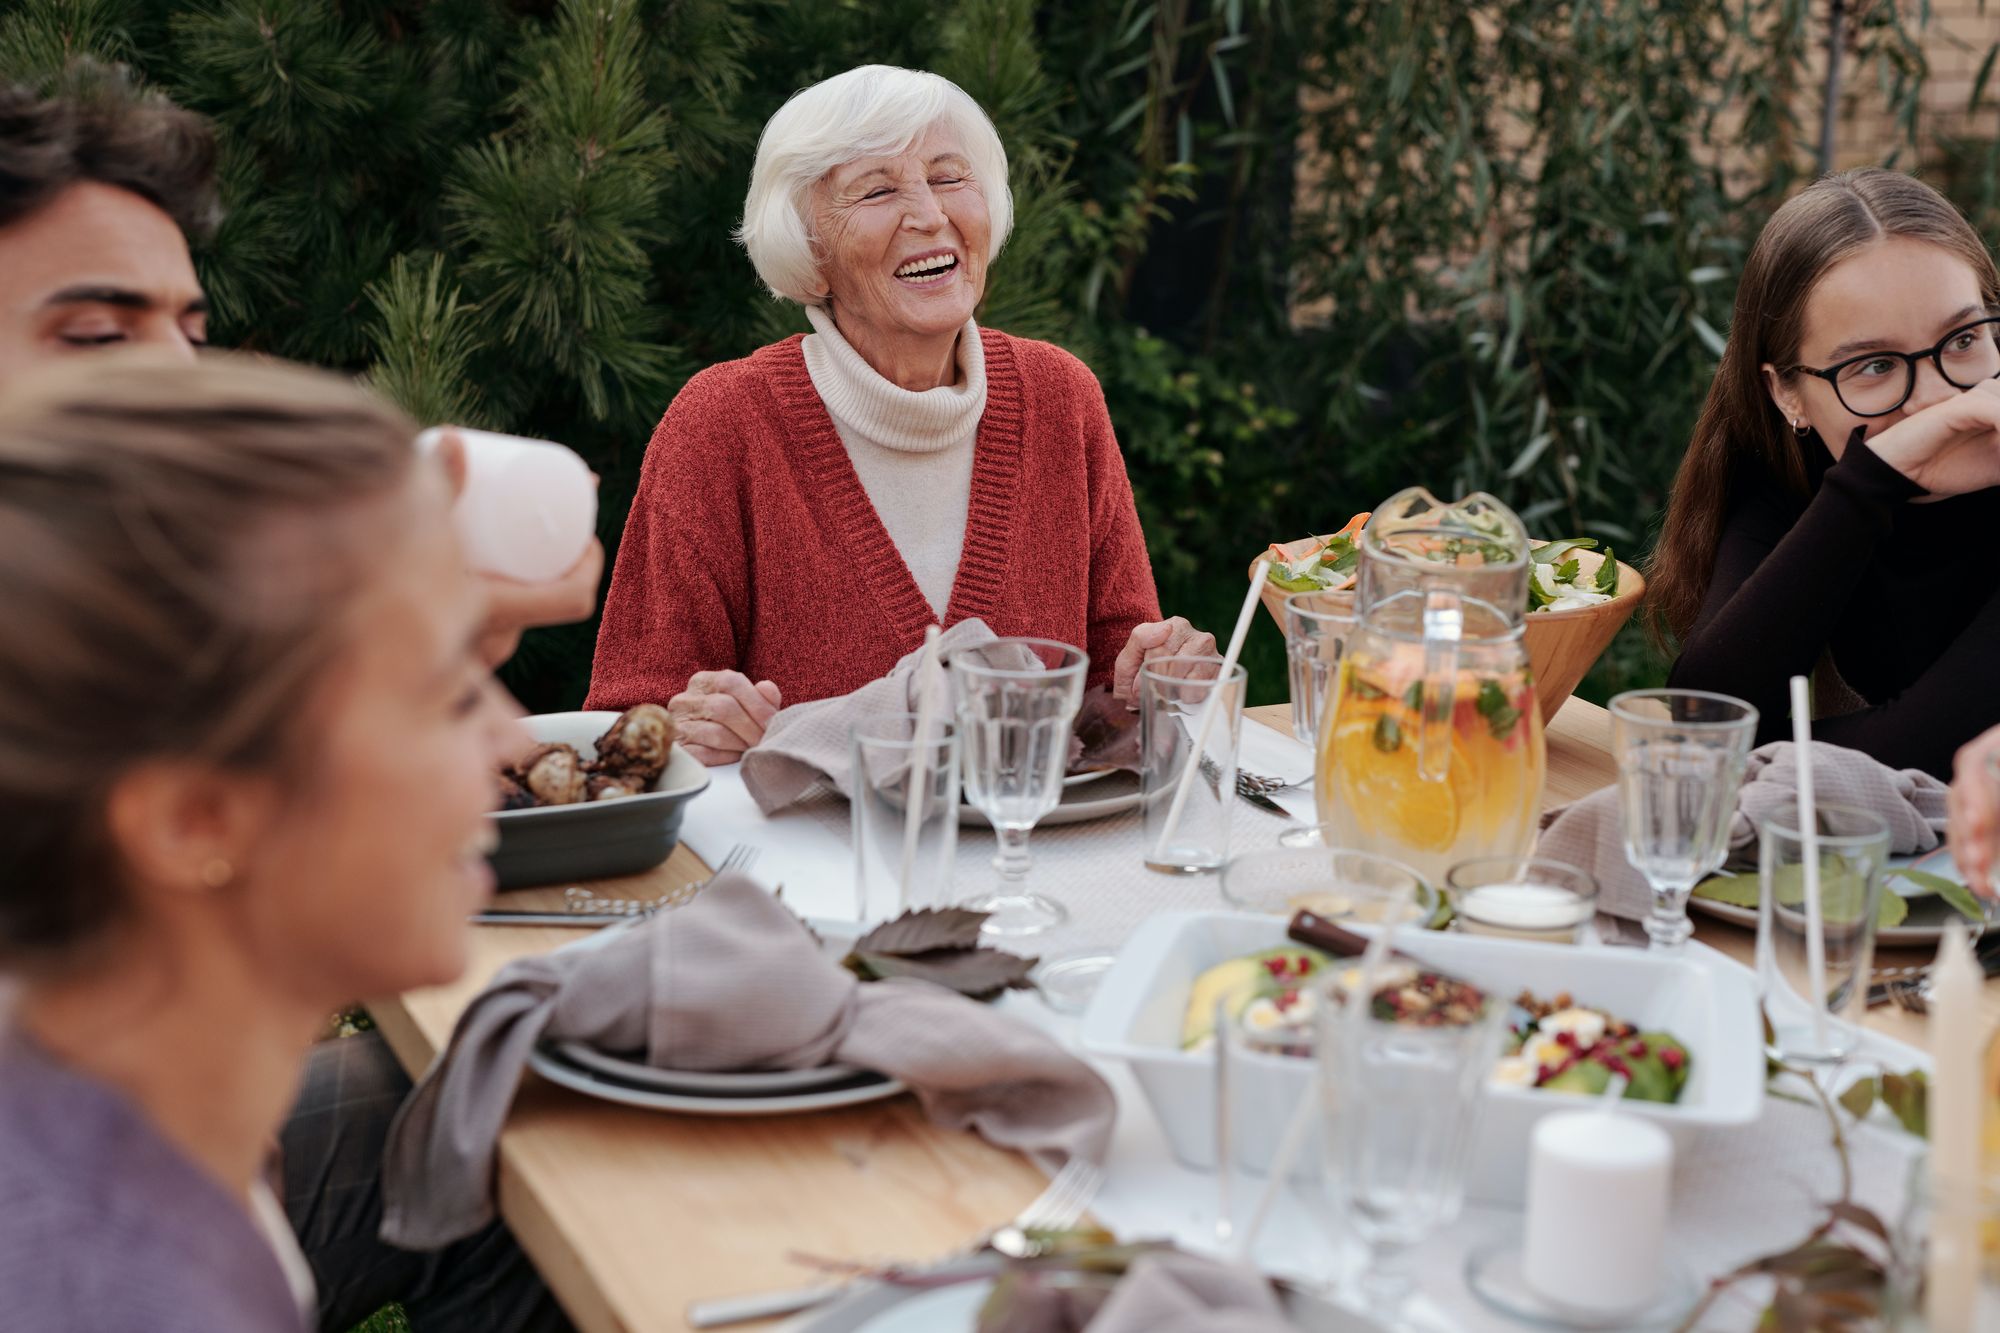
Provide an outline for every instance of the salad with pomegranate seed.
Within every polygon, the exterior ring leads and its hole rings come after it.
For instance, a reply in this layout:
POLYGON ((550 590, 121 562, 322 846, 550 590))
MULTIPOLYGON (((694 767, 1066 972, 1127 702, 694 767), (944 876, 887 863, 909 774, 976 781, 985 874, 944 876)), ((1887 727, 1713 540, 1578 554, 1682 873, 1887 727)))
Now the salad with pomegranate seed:
POLYGON ((1689 1077, 1692 1059, 1685 1047, 1667 1032, 1642 1031, 1602 1010, 1577 1005, 1566 991, 1545 1002, 1525 991, 1516 1001, 1507 1053, 1496 1066, 1491 1080, 1498 1085, 1594 1095, 1604 1092, 1614 1074, 1628 1079, 1623 1098, 1662 1103, 1677 1103, 1689 1077))

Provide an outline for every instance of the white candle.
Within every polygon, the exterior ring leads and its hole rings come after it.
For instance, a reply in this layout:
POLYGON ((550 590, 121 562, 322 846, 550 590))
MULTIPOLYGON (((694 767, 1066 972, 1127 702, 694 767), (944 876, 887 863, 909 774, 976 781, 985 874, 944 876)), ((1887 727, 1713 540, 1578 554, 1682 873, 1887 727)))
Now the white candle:
POLYGON ((1975 1328, 1982 1232, 1976 1217, 1981 1183, 1981 1104, 1986 1030, 1981 1014, 1981 972, 1962 929, 1948 925, 1941 940, 1933 976, 1930 1033, 1934 1066, 1928 1097, 1930 1142, 1929 1189, 1932 1207, 1925 1312, 1930 1327, 1941 1331, 1975 1328))
POLYGON ((551 442, 460 428, 432 428, 417 437, 420 450, 434 449, 445 429, 454 429, 464 446, 466 480, 454 506, 454 519, 469 563, 477 570, 528 583, 550 582, 570 569, 583 555, 594 533, 597 511, 596 485, 584 460, 567 448, 551 442))
POLYGON ((1457 909, 1463 932, 1518 939, 1567 941, 1574 939, 1577 929, 1593 914, 1593 904, 1567 888, 1541 884, 1485 884, 1459 895, 1457 909))
POLYGON ((1557 1308, 1583 1315, 1614 1318, 1639 1311, 1658 1296, 1662 1280, 1672 1161, 1672 1142, 1661 1128, 1636 1117, 1600 1109, 1549 1114, 1537 1123, 1531 1139, 1522 1276, 1537 1295, 1557 1308))

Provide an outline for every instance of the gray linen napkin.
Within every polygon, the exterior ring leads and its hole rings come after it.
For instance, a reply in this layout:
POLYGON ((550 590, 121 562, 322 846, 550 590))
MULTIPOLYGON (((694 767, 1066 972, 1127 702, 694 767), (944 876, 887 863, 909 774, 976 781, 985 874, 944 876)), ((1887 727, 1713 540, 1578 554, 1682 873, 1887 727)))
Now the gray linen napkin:
POLYGON ((409 1249, 434 1249, 468 1235, 492 1219, 495 1151, 512 1098, 533 1048, 544 1038, 576 1039, 613 1053, 643 1050, 654 1067, 708 1071, 795 1069, 837 1063, 878 1071, 909 1083, 934 1121, 949 1128, 972 1128, 997 1145, 1035 1153, 1050 1170, 1073 1155, 1102 1161, 1117 1108, 1109 1085, 1045 1033, 926 981, 892 980, 864 984, 830 958, 796 919, 747 875, 719 875, 691 904, 623 931, 600 948, 543 954, 509 963, 461 1015, 449 1044, 398 1112, 385 1151, 383 1240, 409 1249))
POLYGON ((1267 1278, 1252 1268, 1176 1251, 1163 1251, 1138 1258, 1087 1328, 1087 1333, 1293 1333, 1293 1328, 1267 1278))
MULTIPOLYGON (((1940 844, 1945 826, 1946 784, 1920 770, 1892 770, 1862 752, 1815 741, 1811 757, 1817 802, 1865 808, 1881 816, 1889 825, 1892 854, 1926 853, 1940 844)), ((1626 859, 1616 786, 1545 813, 1536 854, 1588 869, 1600 884, 1599 912, 1615 917, 1641 920, 1651 912, 1651 889, 1626 859)), ((1732 863, 1746 857, 1754 865, 1758 821, 1775 816, 1790 819, 1796 816, 1797 766, 1794 743, 1776 741, 1751 752, 1729 835, 1732 863)))
MULTIPOLYGON (((904 656, 885 676, 843 696, 809 702, 780 710, 772 719, 761 742, 745 754, 740 767, 744 783, 764 814, 770 815, 802 798, 821 780, 829 781, 844 795, 851 795, 851 729, 858 720, 883 714, 917 712, 915 672, 922 655, 922 648, 904 656)), ((983 621, 969 618, 940 633, 937 654, 992 641, 997 637, 983 621)), ((950 701, 943 692, 932 703, 937 717, 949 719, 950 701)))

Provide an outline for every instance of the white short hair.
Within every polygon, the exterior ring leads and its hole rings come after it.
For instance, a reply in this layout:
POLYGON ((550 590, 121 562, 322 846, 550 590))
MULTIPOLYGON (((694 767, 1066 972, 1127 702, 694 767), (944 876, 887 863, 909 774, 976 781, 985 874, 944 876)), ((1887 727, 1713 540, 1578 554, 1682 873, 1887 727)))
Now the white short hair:
POLYGON ((1012 210, 1005 149, 990 119, 972 98, 951 81, 933 73, 883 65, 856 67, 796 93, 771 117, 761 133, 737 239, 745 246, 756 271, 775 296, 808 305, 821 303, 818 253, 810 216, 810 192, 831 170, 860 158, 904 154, 930 129, 943 125, 957 132, 989 211, 990 223, 988 262, 999 253, 1011 228, 1012 210))

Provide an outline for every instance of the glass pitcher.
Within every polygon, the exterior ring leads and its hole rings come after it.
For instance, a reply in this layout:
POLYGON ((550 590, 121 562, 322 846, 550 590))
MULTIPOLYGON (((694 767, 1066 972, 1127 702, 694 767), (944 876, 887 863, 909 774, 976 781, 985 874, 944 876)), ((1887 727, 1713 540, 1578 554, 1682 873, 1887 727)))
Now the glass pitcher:
POLYGON ((1449 866, 1472 857, 1526 854, 1535 840, 1545 771, 1545 743, 1523 636, 1530 562, 1526 530, 1514 512, 1482 492, 1448 505, 1416 486, 1379 506, 1362 531, 1355 626, 1322 713, 1315 786, 1319 818, 1335 828, 1340 845, 1396 858, 1440 885, 1449 866))

